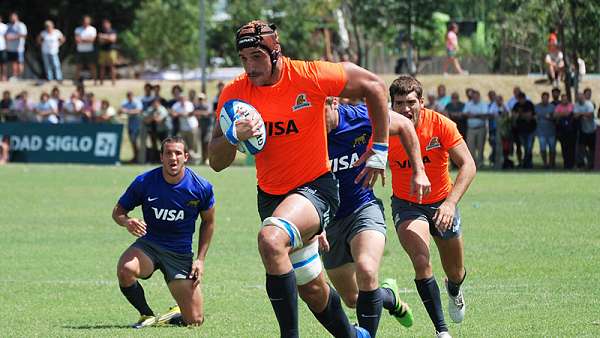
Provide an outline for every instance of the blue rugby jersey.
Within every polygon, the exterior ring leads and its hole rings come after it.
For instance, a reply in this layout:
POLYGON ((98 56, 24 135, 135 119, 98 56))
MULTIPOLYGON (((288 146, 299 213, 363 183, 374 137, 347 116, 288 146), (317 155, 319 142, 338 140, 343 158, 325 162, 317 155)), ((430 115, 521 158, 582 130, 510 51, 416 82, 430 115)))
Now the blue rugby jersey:
POLYGON ((375 200, 375 196, 372 190, 363 188, 361 184, 355 184, 354 181, 357 176, 364 167, 364 164, 358 167, 352 167, 352 164, 358 160, 366 151, 372 135, 372 126, 370 122, 366 105, 363 104, 354 106, 341 104, 338 106, 339 116, 339 125, 328 133, 328 150, 331 163, 331 169, 339 181, 340 206, 334 220, 342 218, 348 215, 365 204, 375 200))
POLYGON ((185 168, 185 174, 182 180, 174 185, 166 182, 162 174, 162 166, 139 175, 131 184, 118 201, 119 205, 129 211, 140 205, 142 206, 143 217, 147 225, 146 233, 142 238, 152 242, 168 250, 180 253, 192 253, 192 238, 195 231, 195 223, 201 211, 205 211, 213 207, 215 201, 212 186, 207 180, 199 176, 190 169, 185 168))

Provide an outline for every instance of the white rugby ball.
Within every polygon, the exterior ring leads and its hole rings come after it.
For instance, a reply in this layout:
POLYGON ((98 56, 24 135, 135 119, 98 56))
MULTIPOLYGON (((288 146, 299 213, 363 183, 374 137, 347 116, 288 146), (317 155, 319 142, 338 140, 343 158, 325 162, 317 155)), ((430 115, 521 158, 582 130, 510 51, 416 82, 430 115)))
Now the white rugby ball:
POLYGON ((235 121, 239 119, 255 120, 259 120, 261 126, 259 130, 260 131, 260 135, 251 138, 245 141, 239 142, 238 149, 242 152, 248 152, 253 155, 261 151, 264 147, 266 143, 266 130, 261 116, 257 110, 251 105, 239 99, 232 99, 225 102, 221 110, 219 121, 223 135, 235 121))

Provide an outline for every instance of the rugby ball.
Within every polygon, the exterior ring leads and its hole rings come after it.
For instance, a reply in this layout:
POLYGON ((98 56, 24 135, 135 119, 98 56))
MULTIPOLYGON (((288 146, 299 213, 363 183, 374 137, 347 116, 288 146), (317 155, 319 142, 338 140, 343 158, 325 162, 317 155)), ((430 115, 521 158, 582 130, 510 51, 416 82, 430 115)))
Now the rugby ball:
POLYGON ((239 99, 232 99, 225 102, 220 113, 219 121, 221 129, 224 134, 235 121, 239 119, 255 120, 259 120, 261 126, 259 130, 261 134, 244 141, 238 143, 238 150, 242 152, 247 152, 253 155, 261 151, 264 147, 266 143, 266 130, 261 116, 257 110, 251 105, 239 99))

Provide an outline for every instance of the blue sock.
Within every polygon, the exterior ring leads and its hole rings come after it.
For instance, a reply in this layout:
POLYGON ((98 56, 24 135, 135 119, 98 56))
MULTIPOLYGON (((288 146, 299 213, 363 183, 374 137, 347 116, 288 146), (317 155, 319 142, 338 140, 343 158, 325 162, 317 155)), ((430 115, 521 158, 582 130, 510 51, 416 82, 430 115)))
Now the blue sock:
POLYGON ((128 287, 120 287, 121 291, 128 301, 139 311, 140 315, 154 316, 153 312, 150 308, 146 301, 144 291, 141 285, 137 280, 134 284, 128 287))
POLYGON ((371 291, 359 291, 356 309, 359 325, 370 333, 371 337, 375 338, 381 316, 383 305, 382 289, 378 288, 371 291))
POLYGON ((320 313, 313 312, 314 315, 330 334, 337 338, 354 338, 356 335, 356 330, 350 323, 342 307, 340 298, 336 290, 330 287, 329 298, 325 310, 320 313))
POLYGON ((297 290, 295 272, 292 270, 284 275, 266 275, 266 290, 280 327, 280 334, 282 338, 299 338, 298 319, 298 311, 297 290))
POLYGON ((441 332, 448 331, 444 318, 439 288, 435 279, 433 276, 432 277, 415 281, 418 292, 427 311, 434 325, 437 332, 441 332))

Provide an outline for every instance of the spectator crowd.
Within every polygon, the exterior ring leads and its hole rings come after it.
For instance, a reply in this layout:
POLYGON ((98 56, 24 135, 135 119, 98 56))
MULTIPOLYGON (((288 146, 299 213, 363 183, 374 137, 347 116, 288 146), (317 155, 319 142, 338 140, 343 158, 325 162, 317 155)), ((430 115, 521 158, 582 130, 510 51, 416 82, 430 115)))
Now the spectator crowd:
POLYGON ((502 95, 498 95, 492 90, 487 93, 487 100, 482 99, 481 94, 478 90, 468 88, 465 93, 466 98, 463 102, 457 92, 447 95, 445 85, 438 85, 437 92, 432 91, 427 94, 426 107, 446 115, 456 123, 460 132, 465 139, 478 168, 485 166, 485 153, 486 143, 491 148, 487 159, 490 166, 495 166, 496 157, 500 157, 502 168, 507 169, 515 167, 526 169, 533 168, 532 157, 534 141, 537 136, 544 168, 552 169, 556 168, 556 144, 560 143, 564 169, 591 169, 594 165, 596 131, 600 124, 600 110, 592 100, 592 90, 588 88, 578 94, 573 102, 569 101, 567 94, 561 92, 559 88, 553 88, 551 92, 543 92, 538 100, 529 97, 518 87, 514 87, 512 96, 506 102, 502 95), (501 156, 495 156, 497 149, 502 150, 501 156))
MULTIPOLYGON (((107 71, 114 86, 116 80, 117 46, 117 33, 112 27, 111 20, 103 19, 99 30, 94 27, 90 16, 84 16, 79 27, 74 30, 73 35, 76 48, 75 59, 75 70, 74 81, 82 82, 81 72, 84 68, 88 69, 95 85, 98 80, 102 85, 107 71)), ((10 13, 8 24, 3 23, 3 19, 0 15, 0 82, 9 79, 19 79, 23 73, 25 61, 25 42, 28 32, 26 24, 20 21, 17 13, 10 13)), ((41 53, 45 74, 48 81, 63 82, 63 75, 59 51, 66 40, 65 34, 56 28, 51 20, 47 20, 44 24, 45 29, 38 34, 36 40, 41 53)))
POLYGON ((112 107, 108 99, 99 100, 80 83, 67 99, 62 96, 59 86, 54 86, 50 92, 42 92, 38 99, 30 97, 28 91, 24 90, 14 96, 7 90, 3 91, 0 103, 0 122, 34 122, 54 124, 61 123, 69 124, 78 123, 119 123, 119 117, 127 120, 127 131, 133 154, 132 162, 139 162, 140 145, 147 149, 146 158, 151 161, 159 161, 160 142, 167 137, 177 135, 184 137, 190 148, 190 153, 194 162, 207 163, 207 153, 214 123, 214 111, 217 105, 219 94, 225 85, 219 81, 217 95, 209 106, 205 93, 189 90, 186 96, 181 86, 175 84, 171 89, 171 98, 162 97, 160 84, 144 84, 143 96, 135 97, 132 91, 128 91, 119 107, 112 107))

